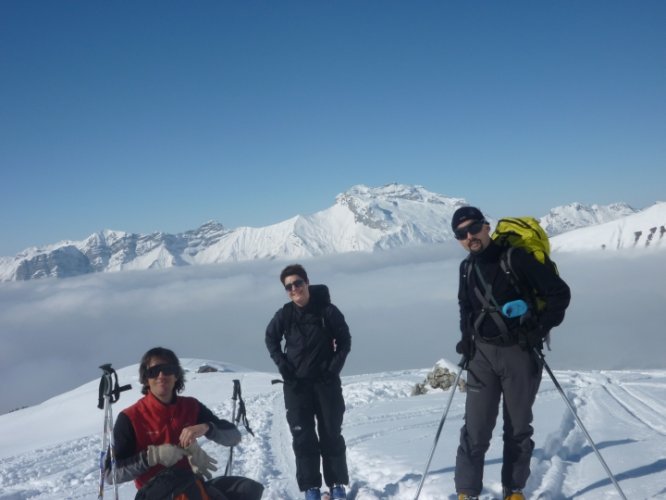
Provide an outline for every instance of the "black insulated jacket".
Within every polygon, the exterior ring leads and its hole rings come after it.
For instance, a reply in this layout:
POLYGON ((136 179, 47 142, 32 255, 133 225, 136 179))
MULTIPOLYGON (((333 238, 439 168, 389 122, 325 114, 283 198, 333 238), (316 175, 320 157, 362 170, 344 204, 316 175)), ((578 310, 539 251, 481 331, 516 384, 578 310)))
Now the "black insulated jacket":
MULTIPOLYGON (((540 328, 545 334, 563 321, 565 313, 570 301, 570 290, 567 284, 549 268, 539 262, 523 249, 515 248, 512 257, 512 266, 523 288, 536 290, 546 305, 538 314, 535 327, 540 328)), ((485 290, 474 268, 469 268, 470 277, 466 276, 468 269, 468 262, 466 258, 460 265, 460 285, 458 295, 460 310, 461 330, 466 337, 476 333, 483 339, 491 339, 500 335, 500 331, 494 321, 488 316, 480 323, 478 332, 474 332, 473 325, 484 307, 474 292, 474 288, 485 290)), ((468 256, 473 265, 477 267, 486 283, 492 288, 492 294, 499 305, 518 299, 526 299, 510 281, 508 276, 501 269, 500 260, 505 248, 492 242, 482 253, 468 256)), ((519 328, 519 319, 504 319, 510 331, 519 328)))
POLYGON ((351 338, 348 325, 339 309, 331 303, 328 288, 324 285, 309 285, 310 299, 307 305, 301 308, 290 302, 277 311, 267 327, 265 337, 265 342, 270 355, 285 380, 304 379, 319 380, 339 376, 351 347, 351 338))

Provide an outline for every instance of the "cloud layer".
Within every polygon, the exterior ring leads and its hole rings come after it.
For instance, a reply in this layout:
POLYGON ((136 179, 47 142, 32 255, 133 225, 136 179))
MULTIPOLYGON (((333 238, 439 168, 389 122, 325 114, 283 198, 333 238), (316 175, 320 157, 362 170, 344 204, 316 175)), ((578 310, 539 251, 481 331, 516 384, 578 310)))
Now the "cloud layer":
MULTIPOLYGON (((100 376, 99 365, 110 362, 117 368, 136 363, 144 351, 159 344, 174 349, 180 356, 220 360, 263 371, 276 371, 265 350, 264 329, 274 313, 287 299, 277 277, 287 261, 254 261, 232 264, 85 276, 77 278, 0 284, 0 372, 5 383, 0 386, 0 412, 36 403, 100 376)), ((438 358, 458 359, 453 348, 458 339, 457 278, 459 262, 465 256, 455 244, 371 254, 340 255, 303 261, 313 283, 326 283, 330 288, 333 302, 342 310, 351 328, 353 344, 344 375, 431 366, 438 358)), ((553 369, 663 368, 664 331, 663 308, 666 303, 666 253, 626 257, 618 254, 554 255, 561 273, 572 289, 573 299, 564 324, 553 332, 553 351, 546 355, 553 369)), ((91 401, 92 412, 97 401, 91 401)))

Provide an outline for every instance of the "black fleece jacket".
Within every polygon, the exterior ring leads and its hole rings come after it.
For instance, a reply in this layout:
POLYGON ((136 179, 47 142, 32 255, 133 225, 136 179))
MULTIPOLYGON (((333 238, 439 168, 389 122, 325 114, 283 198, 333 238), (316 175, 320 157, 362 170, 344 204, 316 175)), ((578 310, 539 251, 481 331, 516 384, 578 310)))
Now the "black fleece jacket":
POLYGON ((281 374, 286 381, 296 379, 323 379, 339 376, 351 347, 351 337, 348 326, 341 311, 329 301, 327 289, 322 285, 310 285, 310 301, 303 309, 290 302, 277 311, 267 327, 265 335, 265 342, 270 355, 278 367, 281 374), (281 343, 284 338, 285 343, 283 351, 281 343))
MULTIPOLYGON (((511 258, 512 267, 523 289, 528 290, 532 289, 538 291, 538 296, 545 301, 545 306, 538 314, 534 327, 542 330, 544 335, 563 321, 566 309, 570 301, 570 290, 567 284, 549 268, 539 262, 531 255, 522 249, 514 248, 511 258)), ((480 271, 486 283, 491 286, 493 295, 500 306, 512 300, 525 299, 515 288, 500 267, 500 258, 506 249, 491 241, 488 247, 478 254, 471 254, 468 258, 480 271)), ((468 261, 466 258, 460 265, 460 278, 458 295, 460 311, 460 325, 463 335, 471 335, 473 323, 481 312, 482 304, 474 292, 474 287, 484 290, 475 271, 471 267, 469 281, 466 275, 468 261)), ((481 337, 490 338, 498 336, 500 332, 497 326, 487 315, 479 328, 481 337)), ((505 319, 508 329, 513 330, 519 327, 519 318, 505 319)))

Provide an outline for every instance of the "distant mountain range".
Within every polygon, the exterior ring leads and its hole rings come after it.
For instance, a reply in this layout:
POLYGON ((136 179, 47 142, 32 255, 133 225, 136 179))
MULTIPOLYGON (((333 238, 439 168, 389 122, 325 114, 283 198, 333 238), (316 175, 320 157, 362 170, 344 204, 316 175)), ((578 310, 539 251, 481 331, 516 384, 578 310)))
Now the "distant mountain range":
POLYGON ((626 203, 616 203, 605 206, 595 205, 587 206, 580 203, 573 203, 566 205, 557 207, 553 209, 546 215, 540 218, 540 223, 550 237, 579 228, 601 224, 627 216, 634 215, 637 211, 626 203))
MULTIPOLYGON (((0 257, 0 281, 13 281, 55 277, 70 277, 89 273, 160 268, 257 259, 300 258, 355 251, 370 252, 375 250, 444 242, 453 238, 450 226, 451 217, 456 209, 467 204, 464 199, 447 197, 429 191, 421 186, 391 184, 381 187, 354 186, 337 197, 332 207, 308 216, 299 215, 273 225, 258 228, 244 227, 229 230, 213 220, 196 229, 179 234, 155 233, 147 235, 106 230, 95 233, 82 241, 64 241, 42 247, 29 248, 12 257, 0 257)), ((561 251, 573 250, 616 249, 632 247, 665 247, 666 203, 660 203, 640 212, 623 203, 604 206, 575 203, 555 208, 539 220, 552 237, 553 247, 561 251)))
POLYGON ((560 234, 551 239, 551 250, 567 252, 577 251, 622 250, 666 250, 666 202, 659 202, 641 211, 606 222, 588 226, 560 234))

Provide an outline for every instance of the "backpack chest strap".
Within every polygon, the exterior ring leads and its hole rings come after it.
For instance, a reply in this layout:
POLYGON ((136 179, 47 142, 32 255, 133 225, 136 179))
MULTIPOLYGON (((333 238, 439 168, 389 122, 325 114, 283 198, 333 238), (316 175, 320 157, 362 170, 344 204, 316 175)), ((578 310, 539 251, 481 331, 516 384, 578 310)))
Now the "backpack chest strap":
POLYGON ((481 325, 487 316, 491 318, 499 330, 501 335, 508 335, 509 331, 506 324, 501 316, 499 307, 497 305, 493 305, 490 300, 494 302, 494 298, 489 293, 490 290, 486 290, 486 295, 482 294, 478 287, 474 287, 474 291, 477 298, 481 303, 482 305, 481 311, 474 322, 474 330, 478 333, 481 325))
POLYGON ((484 278, 480 270, 477 266, 470 262, 469 266, 473 267, 479 282, 485 291, 482 293, 478 286, 474 286, 471 279, 470 269, 468 267, 468 277, 469 283, 472 287, 475 295, 481 304, 481 311, 475 320, 473 326, 475 331, 481 338, 494 344, 506 344, 513 343, 515 340, 500 312, 501 308, 498 304, 492 292, 492 288, 484 278), (480 328, 487 315, 490 318, 499 330, 500 334, 494 337, 490 338, 483 337, 480 333, 480 328))

